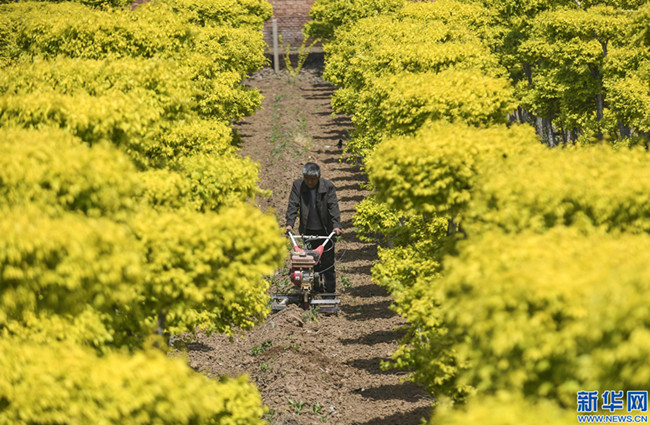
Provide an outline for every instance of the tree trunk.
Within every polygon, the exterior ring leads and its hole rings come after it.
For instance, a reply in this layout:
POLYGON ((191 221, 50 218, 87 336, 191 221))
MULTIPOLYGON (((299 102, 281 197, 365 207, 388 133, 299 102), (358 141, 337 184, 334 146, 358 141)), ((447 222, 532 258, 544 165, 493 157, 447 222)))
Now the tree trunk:
POLYGON ((544 139, 544 127, 543 118, 539 117, 536 117, 535 122, 535 128, 536 132, 540 138, 544 139))
MULTIPOLYGON (((596 96, 596 116, 599 123, 602 121, 604 114, 604 106, 603 83, 603 76, 600 70, 600 67, 596 65, 597 66, 590 66, 591 71, 593 76, 596 81, 598 89, 596 96)), ((603 52, 604 58, 606 58, 608 54, 607 46, 609 41, 596 37, 601 45, 603 52)), ((598 138, 601 142, 603 138, 602 130, 599 125, 598 132, 598 138)))
POLYGON ((553 129, 552 123, 552 119, 546 118, 537 117, 536 122, 536 130, 538 134, 542 139, 549 147, 555 147, 556 145, 553 129))
POLYGON ((566 133, 563 127, 560 127, 560 133, 562 137, 562 141, 564 145, 566 145, 568 141, 567 132, 566 133))
POLYGON ((523 69, 527 78, 530 87, 533 87, 532 74, 532 65, 528 63, 523 63, 523 69))
POLYGON ((552 120, 553 119, 547 118, 544 121, 546 129, 548 144, 549 147, 555 147, 556 145, 555 137, 553 129, 552 120))
POLYGON ((157 321, 157 325, 156 334, 159 335, 163 336, 164 334, 164 330, 166 322, 166 313, 162 311, 161 310, 158 314, 157 321))
POLYGON ((631 132, 630 127, 624 124, 619 120, 618 121, 619 134, 621 138, 631 137, 631 132))

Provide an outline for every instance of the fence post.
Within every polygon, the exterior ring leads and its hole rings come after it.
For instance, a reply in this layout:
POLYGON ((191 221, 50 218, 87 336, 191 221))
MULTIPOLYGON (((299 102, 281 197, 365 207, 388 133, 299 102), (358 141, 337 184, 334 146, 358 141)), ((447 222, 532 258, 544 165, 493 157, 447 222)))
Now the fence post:
POLYGON ((274 70, 275 74, 279 72, 279 62, 278 39, 278 34, 277 19, 272 19, 272 26, 273 48, 273 54, 274 70))

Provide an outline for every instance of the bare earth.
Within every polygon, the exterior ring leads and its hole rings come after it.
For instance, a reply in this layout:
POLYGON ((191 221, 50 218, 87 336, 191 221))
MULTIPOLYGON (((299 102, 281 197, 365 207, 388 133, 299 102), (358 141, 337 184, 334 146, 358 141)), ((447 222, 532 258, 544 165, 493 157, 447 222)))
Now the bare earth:
MULTIPOLYGON (((322 64, 317 61, 305 68, 293 83, 285 71, 276 76, 268 67, 246 81, 249 86, 259 88, 265 97, 262 110, 235 126, 242 138, 242 155, 250 157, 261 164, 260 186, 273 192, 269 198, 256 200, 262 209, 274 211, 282 226, 291 182, 300 176, 302 163, 313 160, 321 165, 324 177, 333 181, 337 188, 344 232, 343 241, 337 245, 337 291, 341 293, 342 311, 336 315, 311 315, 294 305, 269 316, 264 324, 229 341, 225 336, 199 336, 199 341, 187 345, 190 367, 212 376, 248 374, 257 385, 269 410, 266 418, 272 424, 315 424, 414 425, 429 416, 432 399, 420 388, 406 380, 405 372, 381 371, 380 362, 389 359, 403 333, 399 328, 405 322, 388 308, 392 301, 385 290, 371 281, 370 270, 377 253, 376 244, 358 241, 351 226, 354 206, 368 194, 360 186, 365 180, 359 168, 339 160, 342 150, 337 145, 339 139, 345 141, 352 124, 346 116, 333 116, 329 101, 334 88, 320 78, 322 64)), ((273 277, 273 291, 280 291, 286 268, 273 277)))

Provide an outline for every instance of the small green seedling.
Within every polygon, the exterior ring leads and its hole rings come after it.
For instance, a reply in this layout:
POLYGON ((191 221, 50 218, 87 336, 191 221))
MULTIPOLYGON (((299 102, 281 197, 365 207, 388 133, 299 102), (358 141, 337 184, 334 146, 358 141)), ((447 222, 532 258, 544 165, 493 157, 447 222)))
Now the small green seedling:
POLYGON ((254 345, 251 349, 250 353, 252 356, 256 356, 263 353, 269 349, 272 346, 273 342, 272 340, 268 340, 266 341, 258 346, 259 345, 254 345))
POLYGON ((305 402, 301 400, 296 402, 292 400, 289 396, 286 396, 287 399, 290 405, 293 407, 296 414, 300 414, 305 404, 305 402))

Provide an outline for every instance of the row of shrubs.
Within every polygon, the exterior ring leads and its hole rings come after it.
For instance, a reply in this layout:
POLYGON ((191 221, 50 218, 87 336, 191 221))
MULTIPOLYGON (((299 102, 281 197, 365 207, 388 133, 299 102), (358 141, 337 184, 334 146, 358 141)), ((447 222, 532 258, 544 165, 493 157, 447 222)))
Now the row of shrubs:
MULTIPOLYGON (((391 290, 395 310, 409 321, 408 332, 388 366, 412 370, 412 378, 433 393, 437 405, 430 423, 536 424, 541 420, 555 424, 575 422, 578 390, 644 390, 650 388, 650 314, 644 304, 650 293, 650 277, 647 270, 650 222, 650 181, 646 178, 648 155, 643 146, 644 119, 620 123, 635 130, 636 138, 613 133, 598 114, 596 100, 604 101, 611 117, 622 120, 625 113, 602 92, 579 91, 583 75, 522 52, 534 43, 539 52, 554 50, 560 36, 572 37, 566 26, 557 30, 561 17, 582 22, 610 15, 626 22, 636 66, 618 70, 617 78, 642 78, 642 97, 650 94, 650 79, 642 74, 650 62, 650 42, 647 38, 647 4, 635 3, 611 5, 599 2, 555 2, 513 5, 502 2, 440 0, 434 2, 317 0, 305 33, 325 38, 325 77, 339 87, 331 100, 337 111, 350 114, 356 127, 346 150, 352 160, 362 161, 375 193, 358 205, 354 220, 360 236, 381 242, 379 261, 373 268, 373 279, 391 290), (576 135, 560 148, 549 149, 549 135, 519 117, 545 118, 541 107, 525 103, 532 96, 559 107, 564 115, 547 110, 576 135), (617 143, 593 143, 599 135, 616 135, 617 143), (530 72, 530 85, 525 87, 516 74, 530 72), (569 115, 581 122, 578 131, 569 126, 569 115), (531 72, 519 61, 525 59, 536 65, 531 72), (593 106, 575 114, 577 104, 593 106)), ((565 54, 575 68, 591 64, 574 58, 594 45, 577 37, 574 50, 565 54)), ((611 39, 609 53, 620 58, 626 53, 623 41, 611 39)), ((641 117, 648 109, 639 109, 636 116, 641 117)))
POLYGON ((169 335, 196 331, 233 333, 234 328, 249 328, 264 318, 268 311, 267 282, 264 278, 279 266, 285 250, 274 218, 256 209, 246 201, 262 193, 257 185, 258 164, 237 154, 238 137, 229 124, 261 107, 261 94, 242 85, 242 78, 265 64, 262 24, 271 17, 272 7, 264 0, 154 1, 131 10, 127 1, 11 2, 0 5, 0 260, 0 423, 193 424, 260 424, 264 409, 258 392, 247 378, 214 380, 192 371, 183 358, 171 359, 164 352, 169 335), (265 239, 264 247, 253 241, 265 239))

